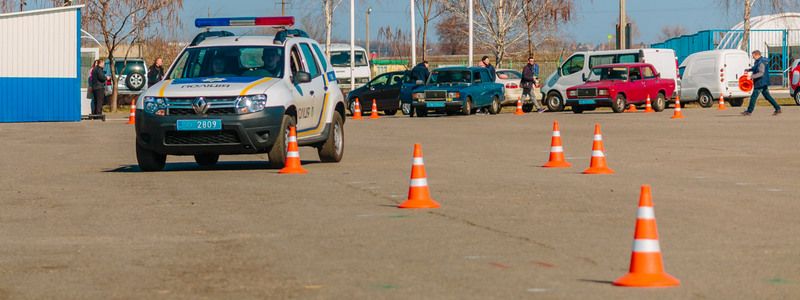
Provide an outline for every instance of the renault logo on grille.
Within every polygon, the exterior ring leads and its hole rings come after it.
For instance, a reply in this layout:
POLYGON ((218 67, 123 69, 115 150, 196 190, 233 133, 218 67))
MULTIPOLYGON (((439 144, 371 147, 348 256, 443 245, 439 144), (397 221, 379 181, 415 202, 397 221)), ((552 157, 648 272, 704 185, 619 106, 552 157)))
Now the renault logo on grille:
POLYGON ((202 114, 202 115, 206 114, 211 105, 206 101, 204 97, 198 97, 192 104, 192 106, 196 114, 202 114))

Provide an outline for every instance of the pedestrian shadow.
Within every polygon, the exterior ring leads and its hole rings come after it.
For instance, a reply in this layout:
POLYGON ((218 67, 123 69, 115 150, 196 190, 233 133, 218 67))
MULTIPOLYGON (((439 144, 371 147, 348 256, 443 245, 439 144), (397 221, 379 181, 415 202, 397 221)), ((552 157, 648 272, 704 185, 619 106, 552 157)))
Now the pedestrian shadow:
MULTIPOLYGON (((185 172, 208 171, 234 171, 257 170, 278 170, 281 168, 271 168, 267 162, 263 161, 226 161, 224 162, 220 162, 212 166, 201 166, 196 163, 190 162, 185 162, 167 163, 163 171, 160 172, 185 172)), ((131 165, 122 165, 116 168, 103 170, 104 173, 138 173, 143 172, 136 163, 131 165)), ((305 166, 321 163, 320 161, 302 161, 301 164, 305 166)))

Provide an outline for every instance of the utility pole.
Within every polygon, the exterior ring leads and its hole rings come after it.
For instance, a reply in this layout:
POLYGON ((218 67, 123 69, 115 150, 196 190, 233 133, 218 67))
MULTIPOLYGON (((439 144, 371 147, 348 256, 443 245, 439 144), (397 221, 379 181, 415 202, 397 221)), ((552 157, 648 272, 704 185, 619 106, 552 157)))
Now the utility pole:
POLYGON ((472 67, 473 63, 473 0, 469 0, 468 3, 469 8, 468 9, 469 21, 468 19, 469 27, 469 45, 467 65, 472 67))
POLYGON ((288 0, 280 0, 281 8, 281 16, 285 16, 285 8, 288 0))
POLYGON ((355 64, 355 40, 354 42, 355 35, 354 31, 355 21, 354 23, 355 15, 355 5, 354 0, 350 0, 350 91, 355 90, 355 78, 354 74, 355 64))
POLYGON ((368 61, 371 57, 370 44, 370 38, 369 40, 370 33, 369 18, 372 11, 372 7, 369 7, 366 12, 366 32, 365 30, 366 36, 366 50, 368 58, 367 57, 368 61))
POLYGON ((415 0, 410 0, 410 4, 411 26, 411 57, 412 61, 411 62, 411 66, 416 66, 416 37, 415 14, 415 0))
POLYGON ((27 4, 26 1, 20 1, 20 6, 19 4, 20 9, 19 10, 20 12, 24 11, 24 8, 26 5, 27 4))
POLYGON ((618 35, 619 45, 619 49, 626 49, 627 21, 626 14, 626 10, 625 6, 626 6, 625 0, 619 0, 619 7, 620 11, 619 16, 619 31, 618 35))

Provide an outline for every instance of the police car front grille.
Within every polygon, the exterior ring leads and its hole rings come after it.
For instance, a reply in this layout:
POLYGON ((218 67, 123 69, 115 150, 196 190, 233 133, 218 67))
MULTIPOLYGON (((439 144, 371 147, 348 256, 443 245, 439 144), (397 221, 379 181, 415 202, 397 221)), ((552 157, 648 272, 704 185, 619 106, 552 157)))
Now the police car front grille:
MULTIPOLYGON (((205 115, 231 115, 236 114, 236 97, 204 97, 204 99, 210 106, 205 115)), ((168 107, 167 114, 175 116, 190 115, 197 115, 192 105, 197 98, 192 97, 190 98, 170 98, 166 99, 168 107)))
POLYGON ((225 145, 240 144, 240 140, 235 131, 224 131, 202 132, 186 132, 170 131, 165 134, 164 143, 166 145, 225 145))

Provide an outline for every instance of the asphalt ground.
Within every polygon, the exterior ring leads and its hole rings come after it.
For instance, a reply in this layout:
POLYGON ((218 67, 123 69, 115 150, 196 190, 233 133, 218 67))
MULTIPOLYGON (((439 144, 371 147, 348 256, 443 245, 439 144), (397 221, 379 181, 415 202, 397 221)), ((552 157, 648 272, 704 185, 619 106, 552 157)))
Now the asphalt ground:
POLYGON ((606 110, 575 115, 569 112, 519 115, 512 114, 417 118, 396 117, 346 122, 345 160, 337 164, 320 164, 314 148, 300 148, 308 175, 281 175, 266 166, 264 155, 228 156, 217 167, 202 169, 186 157, 169 157, 166 172, 141 174, 136 166, 133 127, 121 121, 68 123, 1 124, 0 133, 0 299, 522 299, 788 299, 800 296, 800 208, 799 107, 786 106, 782 115, 773 118, 770 107, 759 107, 751 118, 739 116, 740 109, 684 109, 684 120, 670 120, 672 110, 654 114, 612 114, 606 110), (628 272, 640 184, 651 184, 666 271, 681 280, 681 287, 661 289, 619 288, 609 283, 628 272), (407 196, 413 143, 422 143, 430 188, 441 209, 403 210, 395 207, 407 196), (612 175, 580 175, 589 164, 594 123, 602 124, 608 165, 617 172, 612 175), (572 168, 555 170, 538 167, 547 161, 553 119, 560 122, 565 151, 572 168))

